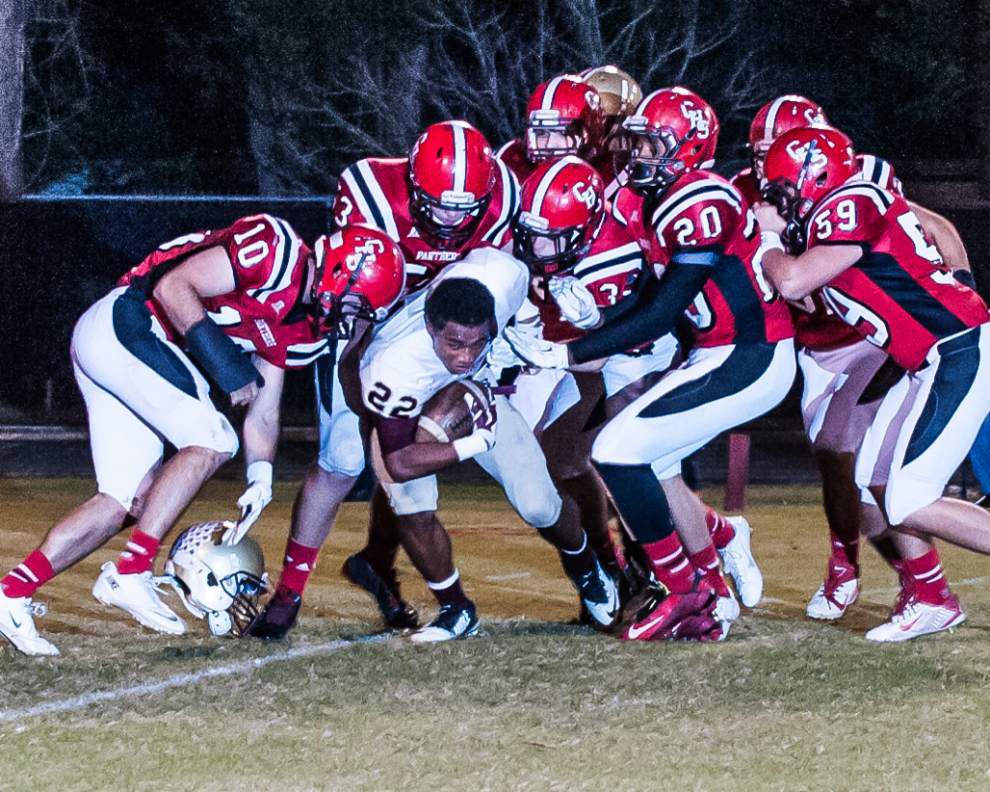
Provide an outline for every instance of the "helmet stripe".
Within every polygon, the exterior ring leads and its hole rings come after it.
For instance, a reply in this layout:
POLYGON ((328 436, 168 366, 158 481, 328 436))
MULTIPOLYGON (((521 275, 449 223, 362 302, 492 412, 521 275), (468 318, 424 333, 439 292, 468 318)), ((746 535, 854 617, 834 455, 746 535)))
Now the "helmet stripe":
POLYGON ((770 139, 771 141, 775 137, 773 132, 776 122, 778 113, 784 102, 788 100, 788 96, 777 97, 772 104, 768 112, 764 127, 764 140, 770 139))
POLYGON ((553 108, 553 102, 556 91, 558 87, 565 77, 559 76, 554 78, 548 83, 546 91, 544 95, 541 109, 548 110, 553 108))
POLYGON ((464 192, 465 189, 467 165, 466 160, 466 147, 464 129, 460 124, 455 123, 451 125, 453 133, 454 153, 454 181, 453 190, 456 192, 464 192))
POLYGON ((547 171, 541 179, 538 185, 534 195, 533 205, 531 210, 532 214, 539 216, 542 209, 542 204, 547 192, 557 175, 563 168, 572 163, 573 158, 569 157, 565 157, 555 162, 547 171))

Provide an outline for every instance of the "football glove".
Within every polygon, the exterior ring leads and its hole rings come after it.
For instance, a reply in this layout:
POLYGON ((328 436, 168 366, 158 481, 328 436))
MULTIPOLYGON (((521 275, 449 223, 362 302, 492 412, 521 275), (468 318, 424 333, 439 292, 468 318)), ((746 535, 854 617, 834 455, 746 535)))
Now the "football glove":
POLYGON ((550 293, 560 310, 562 317, 571 324, 580 329, 586 330, 597 326, 601 321, 601 313, 591 292, 576 278, 572 276, 550 278, 548 285, 550 293))
POLYGON ((224 543, 231 545, 236 544, 244 536, 257 520, 264 509, 272 500, 272 485, 273 473, 271 463, 266 461, 254 461, 248 467, 246 473, 248 484, 247 488, 237 502, 240 512, 240 518, 234 526, 226 531, 223 537, 224 543))
POLYGON ((472 416, 474 431, 466 437, 454 441, 453 445, 460 462, 492 449, 495 444, 495 432, 497 421, 497 413, 494 400, 494 396, 488 386, 481 383, 476 383, 483 386, 487 398, 480 398, 470 391, 465 393, 464 399, 468 406, 472 416))
POLYGON ((489 367, 497 371, 507 368, 518 366, 524 366, 525 362, 517 356, 507 341, 500 336, 495 338, 491 345, 487 354, 486 361, 489 367))
POLYGON ((507 327, 503 333, 504 337, 518 356, 528 364, 537 368, 566 369, 570 364, 567 345, 548 341, 539 336, 535 337, 528 334, 520 332, 515 327, 507 327))

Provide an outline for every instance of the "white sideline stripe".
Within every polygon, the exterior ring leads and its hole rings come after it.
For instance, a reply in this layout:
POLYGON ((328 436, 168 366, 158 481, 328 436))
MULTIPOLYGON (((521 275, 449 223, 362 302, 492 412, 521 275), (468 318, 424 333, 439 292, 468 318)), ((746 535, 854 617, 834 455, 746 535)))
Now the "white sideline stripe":
POLYGON ((153 695, 173 688, 194 685, 208 679, 244 674, 277 662, 284 662, 309 657, 332 654, 359 644, 378 643, 395 637, 394 633, 383 633, 352 639, 339 639, 325 643, 299 647, 262 657, 236 662, 191 673, 178 674, 161 680, 128 687, 97 691, 57 701, 47 702, 28 707, 0 711, 0 722, 8 722, 39 716, 82 709, 105 702, 137 696, 153 695))

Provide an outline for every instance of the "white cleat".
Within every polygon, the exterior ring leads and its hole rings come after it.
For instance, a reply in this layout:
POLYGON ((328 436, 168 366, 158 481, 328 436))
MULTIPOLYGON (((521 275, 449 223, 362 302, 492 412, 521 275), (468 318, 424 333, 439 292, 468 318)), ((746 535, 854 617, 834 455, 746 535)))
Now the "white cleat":
POLYGON ((860 589, 858 578, 852 577, 840 582, 831 573, 812 597, 809 602, 806 609, 806 615, 810 618, 829 621, 839 619, 858 598, 860 589))
POLYGON ((460 608, 449 605, 445 605, 441 607, 437 616, 433 621, 411 634, 409 640, 415 643, 431 643, 462 639, 476 635, 479 628, 479 622, 474 604, 472 603, 460 608))
POLYGON ((756 562, 751 550, 751 526, 743 516, 726 517, 735 529, 735 536, 723 549, 718 550, 724 568, 733 582, 742 604, 748 608, 756 607, 763 595, 763 575, 756 562))
POLYGON ((574 582, 584 605, 588 613, 598 626, 605 628, 612 626, 619 614, 620 604, 618 587, 610 575, 604 570, 596 559, 592 570, 581 576, 574 582))
POLYGON ((143 625, 158 632, 174 635, 183 635, 186 630, 184 622, 169 608, 160 599, 150 571, 137 574, 120 574, 113 562, 107 562, 101 567, 101 572, 92 590, 93 596, 103 604, 123 609, 143 625))
POLYGON ((943 603, 937 605, 921 602, 915 599, 910 600, 901 611, 892 615, 891 620, 868 631, 865 636, 867 640, 878 642, 899 642, 950 629, 963 623, 966 619, 966 615, 962 610, 958 601, 954 595, 949 595, 943 603))
POLYGON ((47 610, 42 603, 33 603, 29 597, 10 598, 0 590, 0 633, 19 651, 28 656, 59 656, 59 651, 56 646, 39 635, 34 623, 34 616, 43 616, 47 610))

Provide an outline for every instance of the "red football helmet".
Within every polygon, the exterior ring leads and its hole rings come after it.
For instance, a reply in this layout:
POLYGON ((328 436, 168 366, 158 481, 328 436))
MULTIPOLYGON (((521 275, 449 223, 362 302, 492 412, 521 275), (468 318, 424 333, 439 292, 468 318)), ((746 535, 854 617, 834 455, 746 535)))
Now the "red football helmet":
POLYGON ((674 87, 655 91, 643 99, 635 113, 624 120, 623 128, 633 136, 632 147, 626 169, 631 187, 643 190, 666 189, 683 173, 708 165, 713 160, 718 138, 719 123, 714 111, 708 103, 694 92, 682 87, 674 87))
POLYGON ((411 184, 411 208, 418 229, 440 245, 458 244, 469 238, 488 206, 496 181, 497 168, 490 145, 481 132, 465 121, 445 121, 430 126, 423 132, 414 145, 409 157, 409 176, 411 184))
POLYGON ((389 311, 402 294, 405 286, 405 261, 400 248, 387 234, 373 227, 355 224, 344 227, 329 236, 321 236, 315 243, 316 276, 314 282, 314 300, 319 313, 321 330, 326 333, 340 332, 351 318, 359 318, 374 321, 383 321, 388 315, 389 311))
POLYGON ((588 158, 593 157, 601 143, 605 127, 605 118, 601 100, 597 90, 574 75, 561 75, 539 85, 530 98, 527 107, 526 153, 528 159, 533 163, 568 155, 574 155, 588 158))
POLYGON ((790 130, 776 139, 770 148, 764 161, 765 179, 763 194, 766 200, 776 206, 782 217, 789 222, 801 223, 819 200, 856 174, 858 170, 853 146, 849 138, 839 130, 826 126, 809 126, 790 130))
POLYGON ((534 274, 546 276, 568 271, 584 257, 600 230, 605 218, 603 180, 594 168, 575 155, 542 163, 526 180, 522 187, 520 212, 514 221, 513 238, 515 256, 526 263, 534 274))
POLYGON ((750 126, 748 144, 751 151, 753 171, 758 179, 763 178, 763 161, 772 143, 782 134, 790 130, 815 124, 822 125, 827 124, 823 110, 816 102, 799 95, 790 94, 781 96, 763 105, 757 112, 750 126))

